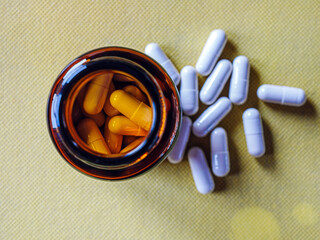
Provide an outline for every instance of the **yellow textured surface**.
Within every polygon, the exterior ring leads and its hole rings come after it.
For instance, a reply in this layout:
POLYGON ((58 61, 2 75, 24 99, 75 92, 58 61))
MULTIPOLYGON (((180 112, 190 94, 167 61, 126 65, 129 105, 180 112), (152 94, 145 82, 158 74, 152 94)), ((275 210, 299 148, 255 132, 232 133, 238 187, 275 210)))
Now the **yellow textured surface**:
MULTIPOLYGON (((209 1, 68 1, 0 0, 0 6, 0 96, 1 128, 0 175, 0 239, 279 239, 319 239, 320 225, 320 126, 319 122, 320 100, 320 1, 209 1), (196 191, 187 160, 178 165, 172 165, 166 161, 145 175, 128 181, 118 182, 107 182, 88 177, 71 168, 60 156, 51 142, 46 125, 46 101, 53 82, 62 69, 72 60, 86 51, 108 45, 126 46, 142 51, 149 42, 158 42, 179 69, 186 65, 194 65, 210 32, 217 28, 225 29, 228 41, 222 57, 232 60, 237 55, 247 55, 252 67, 248 102, 241 106, 234 106, 232 111, 221 124, 228 132, 232 170, 230 175, 221 179, 215 178, 217 189, 214 193, 203 196, 196 191), (304 107, 296 108, 265 104, 256 98, 257 87, 265 83, 294 86, 304 89, 309 100, 304 107), (260 110, 264 123, 267 155, 257 160, 247 153, 241 117, 243 111, 249 107, 255 107, 260 110)), ((209 158, 209 140, 192 138, 188 146, 203 145, 209 158)), ((200 78, 200 87, 205 79, 200 78)))

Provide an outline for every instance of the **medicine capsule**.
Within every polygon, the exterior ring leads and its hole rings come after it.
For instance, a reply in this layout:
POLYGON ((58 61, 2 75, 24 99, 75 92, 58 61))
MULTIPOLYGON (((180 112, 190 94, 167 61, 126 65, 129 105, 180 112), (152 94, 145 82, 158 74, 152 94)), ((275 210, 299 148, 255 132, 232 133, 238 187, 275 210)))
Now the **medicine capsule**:
POLYGON ((224 31, 220 29, 219 29, 212 31, 207 41, 206 42, 204 47, 196 64, 196 69, 198 73, 204 76, 206 76, 210 74, 217 60, 220 56, 224 48, 227 41, 226 35, 224 31))
POLYGON ((258 98, 266 102, 275 103, 284 105, 295 106, 301 106, 305 104, 306 100, 306 96, 304 90, 298 88, 283 86, 264 84, 259 87, 257 91, 258 98))
POLYGON ((77 126, 77 131, 79 135, 86 144, 93 150, 100 153, 105 154, 111 154, 111 152, 106 143, 98 127, 94 121, 91 119, 87 118, 82 120, 81 120, 77 126))
POLYGON ((110 118, 111 117, 108 117, 105 122, 104 129, 104 135, 105 141, 107 144, 110 150, 113 154, 119 153, 121 149, 123 138, 123 136, 118 134, 116 134, 110 131, 108 126, 110 118))
POLYGON ((94 120, 98 127, 102 127, 105 122, 105 116, 102 111, 97 114, 93 115, 85 113, 85 112, 83 113, 85 117, 89 118, 93 120, 94 120))
POLYGON ((229 173, 230 169, 229 153, 228 148, 227 135, 225 129, 218 127, 213 130, 210 137, 211 143, 211 156, 212 170, 215 176, 219 177, 223 177, 227 175, 229 173))
POLYGON ((124 147, 128 145, 137 139, 139 137, 131 136, 123 136, 123 139, 122 144, 124 147))
POLYGON ((243 114, 243 120, 244 130, 246 138, 248 152, 253 156, 258 158, 262 156, 265 152, 265 144, 264 140, 262 123, 260 115, 258 110, 254 108, 248 108, 243 114))
POLYGON ((130 94, 140 101, 141 101, 147 105, 148 105, 148 101, 147 98, 142 92, 139 88, 133 85, 128 85, 123 88, 124 91, 130 94))
POLYGON ((144 129, 148 131, 150 129, 152 120, 152 112, 151 107, 148 106, 131 95, 122 90, 117 90, 112 93, 110 97, 110 101, 111 105, 133 122, 144 129))
POLYGON ((201 89, 200 94, 200 99, 204 104, 209 105, 215 102, 223 89, 226 83, 230 76, 232 69, 232 65, 230 61, 225 59, 221 59, 217 64, 213 71, 207 79, 201 89))
POLYGON ((207 108, 198 118, 193 124, 193 134, 198 137, 203 137, 207 135, 227 114, 231 111, 232 107, 231 101, 226 97, 221 97, 212 105, 207 108))
POLYGON ((196 70, 191 66, 185 66, 181 71, 181 78, 180 95, 181 105, 183 112, 187 115, 193 115, 197 112, 199 108, 198 93, 198 80, 196 70))
POLYGON ((113 75, 112 73, 107 73, 96 76, 91 82, 89 82, 83 103, 83 108, 85 112, 92 115, 97 114, 102 110, 106 100, 110 83, 111 83, 113 75))
POLYGON ((168 74, 176 85, 178 85, 180 81, 180 77, 179 73, 176 68, 171 61, 166 55, 157 43, 151 43, 147 45, 145 49, 145 54, 153 58, 154 59, 166 70, 168 74))
POLYGON ((110 95, 115 91, 115 87, 112 81, 110 84, 110 85, 106 101, 105 100, 104 108, 103 108, 105 113, 110 117, 116 116, 117 115, 121 113, 111 105, 110 100, 110 95))
POLYGON ((118 82, 132 82, 135 80, 130 77, 122 74, 114 74, 114 78, 113 79, 118 82))
POLYGON ((229 99, 230 99, 232 103, 239 105, 243 104, 247 100, 249 81, 250 69, 250 65, 247 57, 243 56, 239 56, 234 59, 233 64, 233 69, 231 78, 230 82, 229 95, 229 99))
POLYGON ((128 145, 120 151, 120 153, 124 153, 128 152, 132 150, 142 143, 143 142, 145 138, 143 137, 141 137, 137 139, 128 145))
POLYGON ((215 186, 213 178, 210 172, 209 167, 207 163, 207 161, 203 152, 199 147, 194 147, 189 150, 188 155, 189 163, 194 181, 197 189, 201 194, 207 194, 213 191, 215 186))
POLYGON ((192 122, 189 117, 184 116, 182 119, 182 123, 179 135, 177 140, 173 148, 168 157, 169 162, 173 163, 173 164, 181 162, 184 156, 185 151, 190 134, 192 123, 192 122))
POLYGON ((124 116, 114 116, 109 120, 108 127, 110 131, 116 134, 122 135, 139 136, 145 136, 149 133, 143 129, 139 126, 137 125, 126 117, 124 116))

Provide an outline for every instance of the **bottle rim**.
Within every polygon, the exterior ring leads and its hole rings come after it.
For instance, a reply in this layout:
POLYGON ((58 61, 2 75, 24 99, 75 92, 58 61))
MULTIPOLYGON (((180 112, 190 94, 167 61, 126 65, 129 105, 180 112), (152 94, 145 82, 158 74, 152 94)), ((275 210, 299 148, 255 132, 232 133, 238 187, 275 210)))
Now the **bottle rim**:
MULTIPOLYGON (((156 161, 150 161, 144 164, 141 164, 151 151, 152 152, 162 138, 166 124, 166 105, 161 88, 152 74, 144 66, 140 65, 133 59, 128 58, 128 52, 135 57, 141 58, 159 71, 166 80, 171 82, 177 96, 177 90, 172 80, 163 68, 151 58, 144 54, 133 49, 118 47, 107 47, 90 51, 73 60, 59 75, 51 91, 48 102, 47 113, 47 119, 49 131, 52 139, 60 154, 73 166, 80 171, 92 176, 104 179, 122 179, 137 175, 147 170, 161 162, 167 154, 165 153, 157 157, 156 161), (74 126, 71 123, 71 110, 75 99, 76 93, 75 89, 79 90, 79 86, 83 85, 90 80, 83 80, 79 81, 79 77, 83 76, 87 73, 94 75, 105 70, 87 67, 96 62, 94 61, 100 61, 109 62, 113 71, 117 72, 121 72, 123 65, 129 65, 134 68, 133 72, 128 71, 137 79, 142 80, 141 84, 151 92, 148 97, 151 98, 153 113, 153 119, 149 134, 143 142, 135 149, 124 155, 119 155, 107 156, 100 154, 93 154, 85 144, 76 138, 74 126), (141 165, 131 173, 123 175, 129 167, 141 165), (72 92, 72 101, 64 101, 72 92), (58 124, 60 128, 55 133, 54 131, 58 124), (58 88, 60 95, 55 94, 58 88)), ((181 114, 179 98, 175 97, 177 102, 176 107, 179 113, 175 123, 173 134, 170 138, 169 151, 176 139, 181 120, 181 114)))

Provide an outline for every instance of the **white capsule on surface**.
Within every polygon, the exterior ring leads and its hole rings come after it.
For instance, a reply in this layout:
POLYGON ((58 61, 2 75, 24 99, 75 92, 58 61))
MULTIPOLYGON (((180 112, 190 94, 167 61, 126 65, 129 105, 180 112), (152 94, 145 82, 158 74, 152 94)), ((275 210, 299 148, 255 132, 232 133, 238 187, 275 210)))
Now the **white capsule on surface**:
POLYGON ((190 116, 195 114, 198 110, 199 106, 198 93, 198 80, 196 70, 191 66, 185 66, 181 71, 181 79, 180 94, 181 106, 184 113, 185 114, 190 116))
POLYGON ((201 194, 207 194, 213 191, 215 186, 213 178, 210 172, 210 170, 205 156, 201 148, 197 147, 194 147, 189 150, 188 155, 189 163, 194 181, 197 189, 201 194))
POLYGON ((198 118, 193 124, 193 134, 198 137, 203 137, 207 135, 227 114, 231 111, 232 107, 231 101, 226 97, 221 97, 212 105, 207 108, 198 118))
POLYGON ((209 105, 215 102, 222 90, 230 76, 232 69, 232 65, 230 61, 225 59, 221 59, 217 64, 213 71, 207 79, 201 89, 200 94, 200 99, 204 104, 209 105))
POLYGON ((181 162, 184 156, 186 147, 188 142, 191 130, 192 122, 189 117, 184 116, 182 119, 182 123, 178 138, 173 148, 168 157, 169 162, 175 164, 181 162))
POLYGON ((167 72, 168 74, 176 85, 178 85, 180 81, 180 76, 178 71, 171 61, 166 55, 157 43, 151 43, 147 45, 145 49, 145 54, 151 57, 157 61, 167 72))
POLYGON ((196 64, 196 69, 198 73, 204 76, 205 76, 209 75, 213 68, 217 60, 220 56, 224 48, 227 41, 226 35, 224 31, 220 29, 215 29, 217 30, 212 31, 207 41, 206 42, 204 47, 196 64))
POLYGON ((304 105, 307 99, 304 90, 297 88, 294 87, 282 86, 265 84, 263 85, 262 85, 258 88, 257 93, 258 98, 265 102, 274 103, 291 106, 300 106, 304 105))
POLYGON ((223 177, 227 175, 228 174, 230 170, 230 166, 229 155, 228 146, 227 135, 225 129, 218 127, 212 131, 210 138, 211 142, 211 156, 212 170, 215 176, 219 177, 223 177))
POLYGON ((244 111, 242 118, 243 118, 244 131, 245 133, 248 152, 253 156, 256 157, 261 157, 265 152, 265 144, 264 140, 262 123, 259 111, 254 108, 250 108, 244 111))
POLYGON ((229 98, 231 102, 235 104, 240 105, 246 102, 248 93, 249 81, 250 69, 250 65, 247 57, 243 56, 239 56, 234 59, 233 64, 232 76, 231 76, 229 92, 229 98))

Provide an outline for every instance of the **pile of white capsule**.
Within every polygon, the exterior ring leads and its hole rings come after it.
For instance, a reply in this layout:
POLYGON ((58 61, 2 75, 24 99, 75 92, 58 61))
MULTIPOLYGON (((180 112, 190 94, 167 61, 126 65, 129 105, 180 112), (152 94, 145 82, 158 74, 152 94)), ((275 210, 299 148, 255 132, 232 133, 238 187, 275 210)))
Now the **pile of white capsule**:
MULTIPOLYGON (((177 164, 182 161, 185 153, 187 143, 192 129, 193 134, 198 137, 204 137, 211 132, 210 140, 211 144, 211 164, 213 174, 218 177, 224 177, 229 173, 230 169, 227 135, 225 129, 219 127, 215 128, 219 123, 232 109, 232 103, 236 105, 240 105, 246 102, 248 93, 250 69, 248 58, 244 56, 239 56, 234 59, 233 64, 227 59, 218 60, 226 44, 227 40, 225 32, 220 29, 212 31, 204 47, 196 64, 196 67, 188 66, 183 67, 180 74, 170 60, 156 43, 149 43, 145 49, 145 53, 161 64, 177 86, 181 80, 180 89, 180 94, 181 106, 184 114, 182 121, 181 130, 175 145, 168 157, 169 162, 177 164), (189 116, 196 114, 199 108, 199 97, 202 103, 210 106, 197 118, 193 124, 189 116), (226 83, 231 75, 229 94, 229 98, 225 97, 218 98, 226 83), (197 73, 203 76, 208 76, 198 96, 198 82, 197 73)), ((248 152, 255 157, 260 157, 264 155, 265 151, 265 146, 262 123, 260 114, 258 110, 254 108, 249 108, 243 112, 243 122, 248 152)), ((292 87, 271 85, 266 84, 260 86, 257 91, 258 98, 266 102, 274 103, 293 106, 302 106, 306 101, 306 97, 305 92, 301 89, 292 87)), ((203 150, 199 147, 192 147, 188 153, 189 163, 196 187, 200 193, 205 194, 212 192, 215 186, 214 181, 203 150)))

